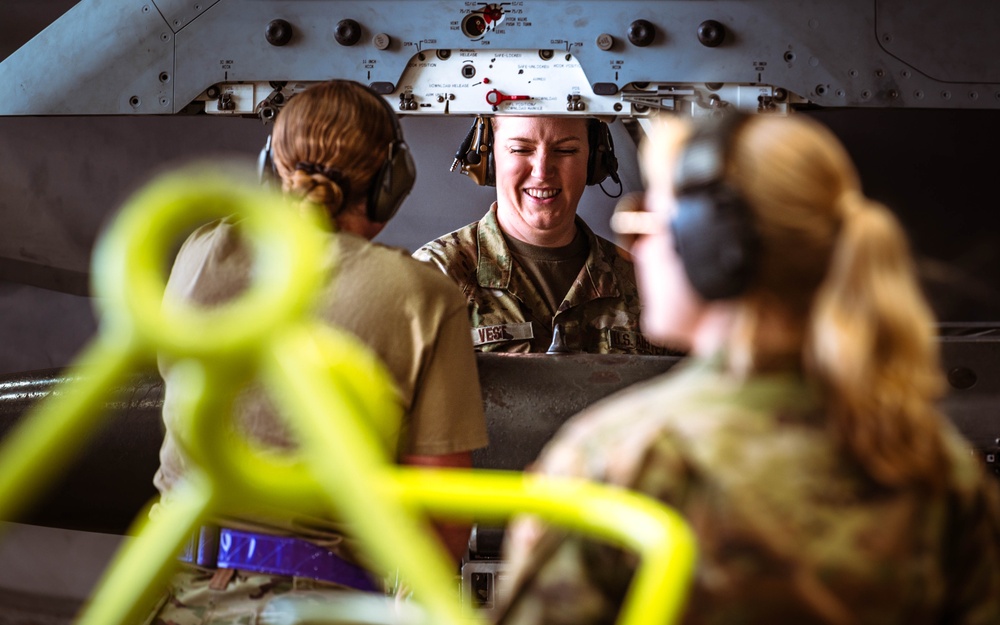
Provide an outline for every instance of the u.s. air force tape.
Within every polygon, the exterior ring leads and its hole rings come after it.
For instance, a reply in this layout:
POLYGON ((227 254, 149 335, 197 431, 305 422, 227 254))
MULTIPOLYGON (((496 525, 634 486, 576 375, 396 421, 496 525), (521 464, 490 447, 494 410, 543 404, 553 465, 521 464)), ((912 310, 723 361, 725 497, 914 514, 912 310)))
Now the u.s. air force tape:
POLYGON ((533 339, 532 323, 528 322, 523 323, 503 324, 498 325, 477 327, 472 329, 472 337, 474 346, 508 341, 513 340, 533 339))
POLYGON ((663 348, 652 344, 645 336, 638 332, 632 330, 613 328, 607 328, 608 341, 611 348, 631 353, 633 352, 643 354, 663 354, 666 350, 663 348))

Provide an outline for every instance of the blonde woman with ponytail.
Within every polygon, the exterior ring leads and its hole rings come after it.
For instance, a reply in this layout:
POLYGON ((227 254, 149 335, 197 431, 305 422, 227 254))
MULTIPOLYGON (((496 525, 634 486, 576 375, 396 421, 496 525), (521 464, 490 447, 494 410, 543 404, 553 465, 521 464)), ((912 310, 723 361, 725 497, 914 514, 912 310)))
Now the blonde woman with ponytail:
MULTIPOLYGON (((930 309, 920 293, 904 233, 890 211, 863 196, 855 167, 832 133, 807 117, 731 116, 694 123, 671 117, 658 121, 640 153, 647 193, 622 201, 611 225, 634 256, 643 309, 643 331, 653 340, 690 347, 691 358, 663 376, 594 405, 568 423, 543 452, 536 469, 547 474, 581 476, 645 492, 678 509, 688 518, 699 539, 699 562, 683 622, 689 624, 1000 624, 1000 498, 996 481, 986 476, 970 447, 936 406, 944 391, 930 309), (697 256, 701 244, 717 239, 723 243, 707 256, 697 256)), ((499 621, 506 624, 613 623, 636 562, 629 554, 522 519, 507 536, 508 586, 497 593, 508 598, 499 621)))
MULTIPOLYGON (((316 85, 290 98, 276 119, 269 157, 285 194, 328 217, 329 276, 318 313, 328 324, 351 332, 375 352, 394 377, 403 414, 397 449, 392 450, 400 463, 429 466, 471 467, 471 452, 488 441, 464 296, 445 275, 411 258, 408 252, 370 243, 396 211, 413 184, 413 168, 395 114, 375 92, 353 81, 336 80, 316 85)), ((353 548, 350 529, 333 518, 308 518, 282 510, 268 510, 251 517, 213 519, 202 534, 219 536, 222 544, 241 542, 251 548, 237 553, 240 563, 186 562, 150 622, 178 625, 260 623, 272 598, 354 591, 384 592, 383 580, 367 571, 353 548), (269 550, 254 545, 279 545, 269 550)), ((185 242, 176 259, 167 288, 168 297, 187 299, 207 307, 218 305, 248 286, 253 261, 233 222, 224 220, 200 227, 185 242)), ((171 491, 183 482, 187 462, 172 433, 179 405, 172 362, 159 363, 165 383, 164 418, 166 433, 155 483, 161 493, 161 506, 170 505, 171 491)), ((239 398, 237 419, 247 436, 277 450, 293 445, 267 397, 253 389, 239 398)), ((444 545, 457 560, 466 552, 470 528, 443 523, 437 528, 444 545)))

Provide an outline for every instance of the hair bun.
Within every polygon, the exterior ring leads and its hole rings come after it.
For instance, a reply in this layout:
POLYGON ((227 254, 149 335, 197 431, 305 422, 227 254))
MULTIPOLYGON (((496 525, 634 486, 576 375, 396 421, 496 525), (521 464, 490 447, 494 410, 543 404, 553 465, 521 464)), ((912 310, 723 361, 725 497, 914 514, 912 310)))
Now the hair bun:
POLYGON ((343 173, 336 169, 323 167, 312 163, 299 162, 295 166, 291 176, 286 182, 285 190, 301 200, 324 207, 332 217, 343 209, 350 192, 350 181, 343 173))
POLYGON ((304 172, 310 176, 321 175, 338 185, 341 189, 343 196, 346 197, 350 195, 350 181, 341 171, 335 168, 325 167, 315 163, 299 162, 295 166, 295 170, 304 172))

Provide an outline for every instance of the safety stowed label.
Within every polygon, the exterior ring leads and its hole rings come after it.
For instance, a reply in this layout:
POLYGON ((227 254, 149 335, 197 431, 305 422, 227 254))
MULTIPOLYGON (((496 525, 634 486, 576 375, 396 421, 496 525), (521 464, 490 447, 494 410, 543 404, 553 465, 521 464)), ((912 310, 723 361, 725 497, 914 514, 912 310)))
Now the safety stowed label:
POLYGON ((477 327, 472 329, 472 337, 474 346, 514 340, 521 340, 533 338, 532 324, 528 321, 523 323, 503 324, 498 325, 477 327))

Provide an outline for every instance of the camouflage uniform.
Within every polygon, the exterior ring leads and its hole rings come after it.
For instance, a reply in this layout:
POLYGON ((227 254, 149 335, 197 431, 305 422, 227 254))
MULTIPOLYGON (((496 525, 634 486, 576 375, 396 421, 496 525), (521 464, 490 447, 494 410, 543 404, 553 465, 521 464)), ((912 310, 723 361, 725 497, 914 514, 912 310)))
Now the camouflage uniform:
POLYGON ((479 352, 547 352, 552 344, 558 351, 624 354, 662 354, 666 351, 649 343, 639 332, 640 305, 632 265, 620 256, 614 244, 594 234, 579 217, 575 223, 588 239, 589 251, 585 264, 549 325, 543 312, 547 309, 544 298, 528 276, 514 260, 498 224, 495 203, 483 219, 426 244, 413 254, 419 260, 431 262, 458 283, 467 298, 474 342, 479 352))
POLYGON ((181 569, 172 579, 169 589, 143 625, 256 625, 267 612, 272 600, 278 597, 293 596, 297 599, 329 599, 331 592, 354 592, 329 584, 309 579, 234 571, 232 579, 227 581, 224 593, 212 586, 216 571, 183 564, 181 569))
MULTIPOLYGON (((542 454, 538 471, 548 474, 582 476, 644 492, 678 509, 688 519, 699 541, 699 559, 683 622, 688 625, 757 624, 1000 624, 1000 496, 996 485, 949 422, 942 422, 950 466, 945 468, 947 488, 939 495, 914 488, 890 489, 874 485, 831 439, 816 395, 794 374, 762 375, 745 383, 735 382, 708 361, 690 361, 671 373, 594 406, 572 420, 542 454)), ((521 519, 511 529, 507 544, 508 576, 497 597, 508 600, 501 624, 613 623, 636 564, 634 555, 543 526, 533 519, 521 519)))

